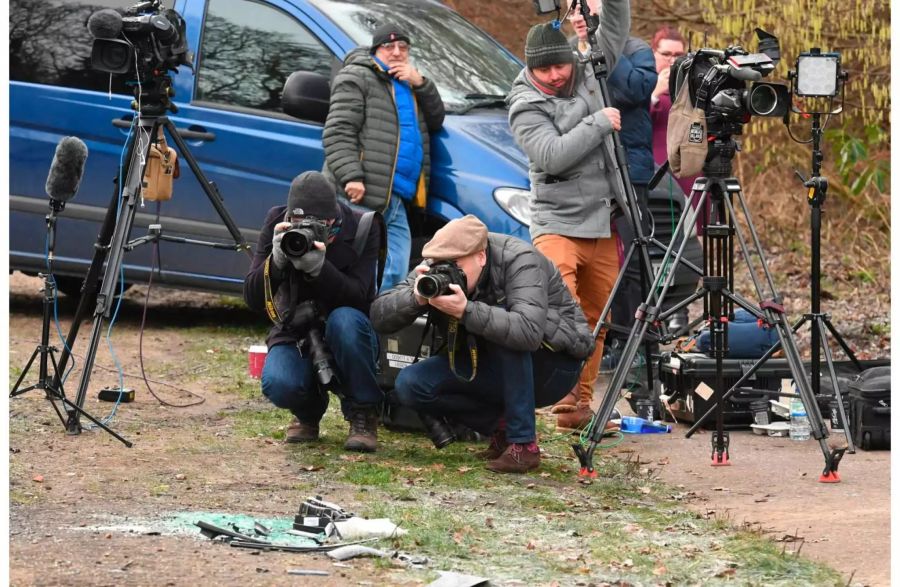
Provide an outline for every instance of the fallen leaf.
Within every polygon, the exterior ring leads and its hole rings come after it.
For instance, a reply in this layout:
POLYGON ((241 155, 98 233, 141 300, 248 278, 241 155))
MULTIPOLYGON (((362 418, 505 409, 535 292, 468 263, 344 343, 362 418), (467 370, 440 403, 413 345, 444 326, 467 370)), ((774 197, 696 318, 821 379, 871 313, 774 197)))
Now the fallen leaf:
POLYGON ((660 565, 653 570, 653 574, 657 576, 659 576, 663 575, 667 572, 667 568, 663 565, 660 565))
POLYGON ((527 544, 526 545, 526 549, 529 550, 535 550, 536 548, 536 544, 534 540, 529 540, 527 544))
POLYGON ((526 485, 527 490, 528 489, 532 489, 536 487, 537 486, 533 483, 530 483, 526 485))
POLYGON ((642 486, 644 487, 640 487, 639 489, 642 494, 650 494, 651 492, 651 488, 648 486, 642 486))
POLYGON ((307 466, 302 466, 300 467, 301 471, 310 472, 322 470, 324 467, 316 465, 305 465, 307 466))
POLYGON ((551 474, 546 472, 542 472, 539 476, 543 478, 548 478, 552 475, 551 474))
POLYGON ((474 469, 472 467, 464 466, 460 466, 462 467, 458 467, 457 471, 460 473, 465 473, 474 469))
POLYGON ((485 521, 485 526, 490 529, 494 529, 494 527, 493 518, 489 517, 487 517, 485 521))
POLYGON ((44 476, 39 474, 33 477, 33 481, 39 483, 43 483, 44 479, 44 476))

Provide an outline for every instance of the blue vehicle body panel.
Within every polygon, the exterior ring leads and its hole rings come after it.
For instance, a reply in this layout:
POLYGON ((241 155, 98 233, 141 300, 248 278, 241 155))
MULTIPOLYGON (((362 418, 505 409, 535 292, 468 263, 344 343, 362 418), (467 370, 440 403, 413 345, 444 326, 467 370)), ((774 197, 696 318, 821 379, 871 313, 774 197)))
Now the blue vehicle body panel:
MULTIPOLYGON (((99 226, 114 195, 114 183, 129 132, 111 125, 114 119, 131 120, 130 96, 14 81, 10 85, 10 268, 37 271, 45 265, 44 217, 48 210, 44 184, 56 144, 64 136, 75 135, 85 141, 90 151, 81 188, 62 214, 57 227, 55 271, 81 277, 90 263, 99 226)), ((196 76, 184 66, 173 76, 178 113, 168 115, 175 127, 212 133, 215 140, 187 142, 205 175, 217 185, 226 209, 253 246, 267 209, 284 202, 291 179, 302 171, 322 168, 321 124, 306 122, 285 115, 199 102, 194 99, 196 76)), ((511 137, 504 108, 474 110, 464 115, 447 114, 443 129, 432 137, 432 174, 427 212, 442 221, 472 213, 482 219, 490 229, 528 239, 527 228, 500 208, 491 194, 498 187, 528 188, 527 161, 511 137)), ((163 242, 160 246, 161 274, 153 282, 223 292, 238 292, 249 263, 246 255, 191 245, 163 242)), ((159 206, 160 221, 165 233, 230 243, 230 236, 189 168, 183 163, 173 199, 159 206)), ((268 4, 294 16, 332 52, 336 65, 355 44, 329 18, 305 1, 268 0, 268 4)), ((205 6, 202 0, 178 0, 174 6, 186 19, 188 45, 197 53, 200 46, 205 6)), ((146 281, 153 258, 152 247, 143 246, 125 254, 126 281, 146 281)), ((156 222, 157 204, 149 202, 138 212, 130 238, 143 237, 149 224, 156 222)))

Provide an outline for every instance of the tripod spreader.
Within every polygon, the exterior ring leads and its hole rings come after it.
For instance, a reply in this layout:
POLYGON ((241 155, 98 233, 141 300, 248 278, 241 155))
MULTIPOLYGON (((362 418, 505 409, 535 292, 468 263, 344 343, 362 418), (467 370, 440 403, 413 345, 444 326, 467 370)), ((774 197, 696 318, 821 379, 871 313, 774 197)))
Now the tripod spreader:
POLYGON ((847 448, 836 448, 825 455, 826 459, 826 464, 822 474, 820 475, 819 482, 826 483, 836 483, 840 482, 840 476, 838 472, 838 466, 847 448))
POLYGON ((191 244, 233 251, 242 251, 243 245, 236 243, 230 244, 205 241, 184 237, 180 237, 163 234, 162 226, 158 224, 153 224, 148 227, 149 233, 142 237, 137 238, 124 245, 124 250, 129 252, 141 245, 153 242, 165 241, 186 244, 191 244))

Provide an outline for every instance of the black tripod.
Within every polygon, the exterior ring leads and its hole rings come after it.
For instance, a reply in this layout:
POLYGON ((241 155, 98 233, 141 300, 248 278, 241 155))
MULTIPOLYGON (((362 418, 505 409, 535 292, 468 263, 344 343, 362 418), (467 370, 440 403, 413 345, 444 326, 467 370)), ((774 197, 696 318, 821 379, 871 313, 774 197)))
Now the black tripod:
POLYGON ((41 342, 35 349, 10 393, 10 399, 35 389, 44 390, 46 396, 63 425, 66 426, 66 420, 57 402, 61 403, 67 412, 83 415, 95 424, 109 433, 129 447, 131 443, 120 436, 90 414, 79 405, 70 401, 66 396, 62 387, 60 373, 65 369, 56 362, 56 347, 50 344, 50 325, 52 321, 52 309, 57 293, 52 274, 52 265, 54 257, 57 215, 64 209, 66 203, 52 198, 50 204, 50 211, 46 217, 48 250, 47 265, 47 273, 38 274, 43 279, 42 322, 41 342), (39 358, 39 371, 38 380, 35 384, 22 388, 20 386, 29 372, 36 358, 39 358), (52 365, 52 380, 50 369, 52 365))
POLYGON ((812 113, 812 175, 806 180, 798 173, 808 191, 808 200, 811 210, 811 312, 803 315, 793 328, 795 333, 808 321, 811 327, 811 382, 813 393, 820 397, 821 382, 820 363, 820 344, 834 390, 836 406, 848 444, 848 452, 854 454, 855 450, 835 371, 833 359, 827 336, 829 331, 858 371, 863 370, 856 356, 831 322, 829 315, 821 312, 821 229, 822 207, 826 200, 828 184, 827 179, 819 175, 823 158, 820 148, 820 143, 823 129, 820 124, 821 113, 812 113))
MULTIPOLYGON (((620 209, 631 226, 634 237, 627 250, 620 270, 593 332, 593 339, 597 339, 603 328, 626 334, 630 332, 630 328, 614 323, 608 318, 613 302, 623 282, 634 255, 639 255, 641 296, 662 304, 664 292, 658 295, 656 288, 649 288, 653 278, 653 267, 650 260, 649 248, 652 244, 660 250, 666 250, 667 246, 650 235, 646 235, 644 220, 649 221, 649 211, 645 206, 641 206, 630 177, 627 155, 618 133, 612 132, 612 147, 609 158, 615 167, 618 193, 624 194, 624 202, 618 202, 620 209)), ((599 18, 590 14, 587 2, 578 2, 578 8, 585 20, 591 53, 580 62, 590 64, 595 78, 598 83, 604 105, 612 105, 607 81, 609 70, 605 55, 595 46, 596 40, 595 35, 599 25, 599 18)), ((645 338, 644 352, 648 390, 653 389, 652 354, 654 346, 660 342, 667 342, 669 338, 663 320, 659 324, 659 329, 645 338)), ((679 261, 699 275, 703 273, 701 269, 686 259, 682 258, 670 265, 669 270, 673 273, 679 261)), ((667 317, 685 305, 680 304, 666 312, 667 317)), ((677 234, 686 239, 682 232, 675 231, 671 243, 675 242, 677 234)), ((627 367, 631 366, 633 355, 627 359, 627 367)), ((607 141, 603 146, 609 149, 607 141)))
MULTIPOLYGON (((80 299, 60 359, 60 371, 64 370, 81 323, 90 305, 94 305, 93 325, 76 399, 77 409, 68 410, 66 425, 68 434, 79 434, 81 430, 79 414, 84 403, 104 320, 109 318, 113 307, 114 292, 122 264, 124 252, 140 244, 162 240, 201 245, 250 253, 250 248, 225 208, 216 185, 207 179, 190 152, 182 134, 165 114, 167 110, 176 113, 177 109, 171 99, 175 95, 169 75, 156 75, 134 91, 137 99, 133 106, 140 111, 126 146, 126 163, 116 181, 116 187, 101 228, 92 261, 85 278, 80 299), (148 236, 127 242, 134 220, 141 193, 146 161, 152 143, 156 142, 162 129, 167 131, 231 235, 235 244, 224 244, 164 235, 159 227, 152 228, 148 236), (97 284, 105 264, 105 268, 99 290, 97 284)), ((53 383, 58 384, 58 374, 53 383)))
MULTIPOLYGON (((692 225, 709 200, 710 208, 704 233, 704 278, 696 293, 675 306, 674 311, 702 297, 704 301, 704 313, 710 324, 713 355, 716 359, 716 404, 699 419, 687 433, 689 438, 714 410, 717 414, 717 429, 712 438, 712 465, 728 465, 728 436, 723 429, 722 405, 778 348, 782 348, 810 420, 812 436, 818 440, 826 461, 820 481, 839 482, 837 468, 845 449, 830 451, 825 440, 828 433, 805 373, 802 361, 766 262, 758 236, 750 217, 738 180, 732 176, 732 160, 738 147, 731 135, 723 132, 709 143, 709 152, 704 167, 704 175, 695 182, 692 190, 701 192, 697 209, 685 208, 675 231, 680 230, 685 222, 692 225), (727 324, 735 305, 742 307, 770 327, 775 328, 780 341, 749 369, 735 385, 725 392, 722 360, 727 353, 727 324), (755 305, 734 291, 735 236, 743 260, 746 264, 760 304, 755 305), (735 199, 739 205, 747 224, 752 241, 752 252, 740 227, 735 221, 735 199), (751 258, 751 253, 757 256, 764 272, 766 287, 764 291, 751 258)), ((587 448, 577 445, 572 446, 581 463, 581 476, 594 478, 597 474, 593 467, 593 454, 600 441, 625 379, 626 371, 649 327, 660 315, 660 305, 651 305, 651 295, 640 307, 620 364, 614 374, 589 434, 590 442, 587 448)), ((661 299, 671 283, 672 273, 663 280, 661 299)), ((682 241, 675 256, 676 264, 682 255, 686 241, 682 241)), ((667 249, 663 266, 674 250, 674 240, 667 249)))

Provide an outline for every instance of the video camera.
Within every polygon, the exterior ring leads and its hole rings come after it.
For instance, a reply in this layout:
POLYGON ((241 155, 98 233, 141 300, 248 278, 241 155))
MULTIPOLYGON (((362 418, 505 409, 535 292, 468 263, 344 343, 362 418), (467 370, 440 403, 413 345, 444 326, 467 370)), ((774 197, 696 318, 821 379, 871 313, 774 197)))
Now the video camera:
POLYGON ((312 249, 315 241, 326 243, 329 235, 329 228, 325 223, 313 218, 307 217, 292 223, 292 228, 286 231, 283 236, 281 242, 281 249, 289 258, 298 258, 304 255, 312 249))
POLYGON ((677 96, 682 84, 687 83, 692 104, 705 112, 708 134, 718 136, 741 134, 743 124, 749 122, 751 116, 785 117, 790 104, 790 92, 785 84, 758 81, 771 73, 780 59, 780 51, 778 38, 757 27, 760 53, 749 53, 739 46, 732 46, 722 50, 704 48, 680 58, 673 64, 670 80, 670 95, 677 96), (747 88, 748 81, 753 83, 747 88))
POLYGON ((441 261, 433 264, 427 273, 423 274, 416 284, 416 294, 424 298, 428 299, 452 293, 450 287, 451 283, 459 286, 465 294, 467 291, 467 279, 465 274, 453 261, 441 261))
POLYGON ((91 54, 91 64, 94 69, 113 74, 135 73, 142 80, 149 79, 159 72, 174 71, 181 65, 190 67, 193 57, 187 45, 186 24, 182 16, 173 9, 162 9, 161 0, 151 0, 133 5, 121 13, 112 9, 102 9, 92 14, 88 20, 87 26, 94 39, 91 54))

